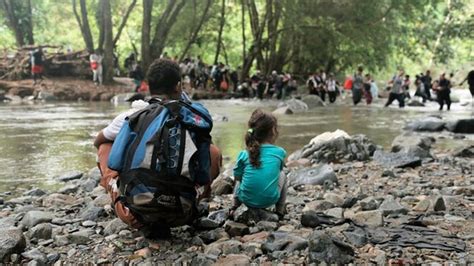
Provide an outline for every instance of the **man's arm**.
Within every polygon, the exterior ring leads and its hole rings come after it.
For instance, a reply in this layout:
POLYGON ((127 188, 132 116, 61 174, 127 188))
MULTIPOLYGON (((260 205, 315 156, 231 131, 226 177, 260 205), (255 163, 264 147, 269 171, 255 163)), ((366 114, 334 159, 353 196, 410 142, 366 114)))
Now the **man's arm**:
POLYGON ((98 149, 100 146, 101 145, 105 143, 111 143, 114 141, 107 139, 104 135, 102 130, 101 130, 96 137, 94 141, 94 146, 98 149))

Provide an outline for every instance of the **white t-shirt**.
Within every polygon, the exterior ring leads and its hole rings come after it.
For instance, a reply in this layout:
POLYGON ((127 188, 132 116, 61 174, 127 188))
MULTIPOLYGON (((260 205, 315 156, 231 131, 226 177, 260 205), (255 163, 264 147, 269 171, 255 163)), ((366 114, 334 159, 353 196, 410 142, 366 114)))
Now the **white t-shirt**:
POLYGON ((131 109, 122 113, 115 117, 113 121, 105 128, 102 131, 105 138, 112 141, 116 138, 125 121, 126 117, 148 106, 148 103, 142 100, 137 100, 131 103, 131 109))
POLYGON ((327 81, 328 91, 334 92, 332 91, 336 91, 336 81, 334 80, 329 80, 327 81))

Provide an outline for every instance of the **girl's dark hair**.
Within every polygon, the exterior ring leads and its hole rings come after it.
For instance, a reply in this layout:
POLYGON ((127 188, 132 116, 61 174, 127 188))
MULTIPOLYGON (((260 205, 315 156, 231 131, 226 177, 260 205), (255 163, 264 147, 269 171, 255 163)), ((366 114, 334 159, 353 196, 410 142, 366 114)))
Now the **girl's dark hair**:
POLYGON ((249 155, 249 159, 252 166, 256 168, 260 167, 261 163, 260 160, 260 148, 262 143, 269 140, 273 137, 277 137, 273 134, 278 134, 277 129, 277 121, 276 117, 271 114, 260 109, 256 109, 252 114, 248 124, 249 129, 245 136, 245 141, 249 155))

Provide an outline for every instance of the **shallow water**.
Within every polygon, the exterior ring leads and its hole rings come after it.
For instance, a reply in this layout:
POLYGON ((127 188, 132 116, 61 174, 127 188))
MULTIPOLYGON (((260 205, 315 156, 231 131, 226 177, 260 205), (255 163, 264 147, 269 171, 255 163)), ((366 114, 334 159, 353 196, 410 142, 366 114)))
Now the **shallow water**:
MULTIPOLYGON (((96 165, 95 149, 92 144, 95 134, 112 120, 114 116, 128 108, 126 104, 115 106, 109 103, 60 103, 10 104, 0 104, 0 193, 7 191, 17 194, 21 191, 35 186, 47 189, 52 189, 61 185, 56 181, 57 177, 72 170, 87 171, 96 165)), ((305 145, 315 136, 323 132, 341 129, 351 134, 365 134, 380 146, 389 147, 394 137, 401 133, 403 127, 407 121, 432 114, 441 114, 437 110, 437 104, 433 103, 426 107, 410 107, 400 110, 394 105, 390 108, 382 108, 383 98, 371 107, 363 106, 355 107, 341 103, 305 113, 283 116, 279 117, 280 135, 277 144, 285 148, 289 154, 305 145)), ((243 137, 246 131, 246 124, 251 112, 257 107, 272 111, 278 103, 273 101, 235 100, 212 101, 203 101, 215 118, 214 128, 212 133, 214 142, 219 146, 228 160, 233 160, 239 151, 244 148, 243 137), (228 121, 222 121, 224 115, 228 121)), ((471 107, 454 104, 452 112, 441 113, 445 119, 472 117, 471 107)), ((452 150, 463 143, 443 141, 439 144, 452 150)), ((473 142, 472 136, 468 136, 466 141, 473 142)), ((453 139, 448 133, 445 140, 453 139)))

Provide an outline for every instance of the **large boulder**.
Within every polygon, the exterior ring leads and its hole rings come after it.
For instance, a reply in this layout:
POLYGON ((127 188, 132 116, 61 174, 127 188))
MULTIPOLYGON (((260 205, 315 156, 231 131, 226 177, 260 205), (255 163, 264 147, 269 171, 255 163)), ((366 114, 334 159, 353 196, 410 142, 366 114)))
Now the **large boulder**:
POLYGON ((277 110, 281 109, 282 110, 286 107, 284 114, 285 113, 286 114, 291 112, 292 113, 299 113, 307 111, 309 109, 307 104, 304 102, 300 100, 295 99, 291 99, 289 100, 288 100, 279 104, 277 110))
POLYGON ((333 132, 326 132, 317 136, 311 140, 309 144, 305 145, 302 149, 295 152, 289 156, 288 161, 298 160, 304 158, 312 160, 315 162, 336 162, 342 160, 353 160, 364 161, 370 159, 376 149, 376 145, 364 135, 356 135, 351 137, 345 132, 341 130, 337 130, 333 132))
POLYGON ((454 133, 473 134, 474 134, 474 118, 469 118, 471 119, 461 119, 456 121, 452 121, 448 123, 447 122, 446 128, 450 131, 454 133))
POLYGON ((427 117, 416 120, 411 122, 406 125, 405 129, 415 131, 428 131, 432 132, 441 131, 445 128, 446 122, 442 120, 442 119, 438 117, 430 116, 431 117, 427 117))
POLYGON ((347 264, 353 261, 355 253, 352 247, 341 240, 337 237, 333 235, 326 231, 314 231, 312 235, 309 238, 309 263, 317 263, 324 262, 328 264, 347 264))
POLYGON ((12 254, 17 254, 23 252, 26 246, 26 242, 25 238, 21 229, 13 227, 7 228, 0 228, 0 262, 5 260, 7 258, 12 254))
POLYGON ((430 150, 431 146, 435 141, 435 139, 431 137, 422 136, 414 135, 413 133, 407 132, 398 136, 394 139, 392 143, 392 147, 391 152, 401 152, 409 154, 412 156, 416 156, 422 158, 431 158, 430 150))
POLYGON ((309 168, 305 168, 301 169, 291 172, 288 176, 289 183, 291 186, 308 185, 321 185, 326 182, 337 183, 337 177, 332 167, 327 164, 323 164, 325 165, 320 165, 315 167, 309 168))
POLYGON ((30 211, 25 214, 25 215, 22 221, 20 222, 27 228, 31 228, 38 224, 43 223, 47 223, 51 222, 54 217, 52 213, 41 211, 30 211))
POLYGON ((393 153, 389 153, 379 150, 377 150, 374 154, 373 158, 375 162, 385 167, 390 168, 403 168, 410 167, 415 168, 413 167, 421 166, 422 162, 421 158, 412 154, 407 153, 403 152, 393 153))
POLYGON ((301 101, 303 101, 307 105, 309 109, 312 109, 318 107, 323 107, 326 105, 319 96, 315 95, 306 95, 302 97, 301 101))

